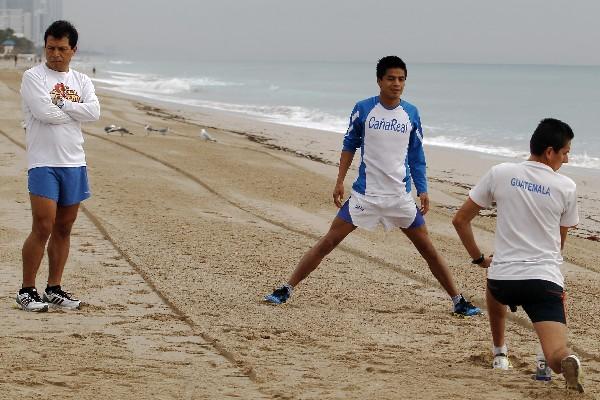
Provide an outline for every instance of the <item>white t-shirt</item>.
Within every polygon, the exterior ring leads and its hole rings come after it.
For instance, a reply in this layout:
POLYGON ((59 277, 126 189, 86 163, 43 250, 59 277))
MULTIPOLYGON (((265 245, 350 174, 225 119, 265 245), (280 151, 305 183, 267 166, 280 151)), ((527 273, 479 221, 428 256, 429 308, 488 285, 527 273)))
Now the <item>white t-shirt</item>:
POLYGON ((562 262, 560 228, 575 226, 579 222, 576 193, 576 184, 569 178, 554 171, 547 165, 532 160, 517 164, 505 163, 494 166, 469 193, 470 198, 481 207, 490 207, 495 200, 497 207, 497 221, 494 256, 488 272, 488 279, 511 280, 539 279, 551 281, 564 288, 564 279, 560 269, 562 262))
POLYGON ((81 122, 95 121, 99 119, 100 113, 100 106, 91 80, 86 75, 71 69, 67 72, 58 72, 50 69, 44 64, 40 64, 24 72, 22 80, 21 89, 23 115, 26 127, 26 134, 28 165, 28 169, 44 166, 51 167, 77 167, 86 165, 81 128, 81 122), (61 94, 65 99, 62 109, 52 103, 52 97, 61 94))

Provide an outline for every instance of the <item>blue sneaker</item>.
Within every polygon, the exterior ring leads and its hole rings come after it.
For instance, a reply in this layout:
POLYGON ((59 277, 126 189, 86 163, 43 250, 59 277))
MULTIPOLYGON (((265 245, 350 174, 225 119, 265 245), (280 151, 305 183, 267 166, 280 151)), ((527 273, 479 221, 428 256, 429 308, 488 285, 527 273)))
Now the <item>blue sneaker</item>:
POLYGON ((475 306, 470 302, 468 302, 462 295, 460 300, 454 307, 453 314, 457 316, 468 317, 477 315, 481 314, 481 309, 475 306))
POLYGON ((264 300, 269 303, 276 304, 283 304, 288 300, 292 293, 292 287, 288 284, 284 284, 278 288, 273 291, 273 293, 268 295, 264 297, 264 300))

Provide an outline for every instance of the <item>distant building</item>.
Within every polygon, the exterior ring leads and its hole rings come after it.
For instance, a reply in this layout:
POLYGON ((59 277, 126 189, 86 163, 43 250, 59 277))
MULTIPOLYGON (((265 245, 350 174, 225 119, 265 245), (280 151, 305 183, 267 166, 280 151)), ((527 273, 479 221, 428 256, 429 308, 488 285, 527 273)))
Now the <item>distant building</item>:
POLYGON ((62 0, 0 0, 0 29, 12 29, 17 37, 24 37, 32 41, 35 45, 39 47, 43 46, 43 36, 46 29, 52 22, 63 18, 63 7, 62 0))
POLYGON ((4 56, 11 53, 13 50, 16 43, 14 41, 10 40, 4 40, 0 45, 2 46, 3 50, 3 51, 0 55, 4 56))

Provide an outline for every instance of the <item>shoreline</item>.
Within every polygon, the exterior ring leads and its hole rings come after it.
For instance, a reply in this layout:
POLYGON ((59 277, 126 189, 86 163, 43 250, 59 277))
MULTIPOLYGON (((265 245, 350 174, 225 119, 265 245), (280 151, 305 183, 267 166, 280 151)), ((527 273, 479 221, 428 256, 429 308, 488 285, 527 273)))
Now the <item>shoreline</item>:
MULTIPOLYGON (((251 119, 343 133, 346 129, 349 112, 356 101, 374 94, 375 82, 358 85, 360 91, 342 91, 333 96, 330 89, 320 90, 308 82, 302 86, 308 90, 298 92, 299 87, 278 75, 274 77, 270 88, 268 74, 243 74, 237 78, 226 69, 221 73, 218 68, 202 62, 195 66, 182 67, 176 64, 170 69, 163 63, 142 60, 126 68, 115 69, 104 65, 96 86, 122 93, 127 92, 150 101, 154 98, 169 101, 168 108, 181 108, 184 104, 216 110, 222 109, 240 113, 251 119)), ((426 144, 465 148, 484 153, 499 154, 517 158, 528 153, 528 137, 536 122, 547 116, 555 116, 573 124, 580 146, 573 146, 571 161, 583 168, 600 169, 600 151, 593 136, 594 126, 589 114, 593 114, 593 109, 585 107, 590 101, 579 104, 579 113, 563 112, 550 102, 542 101, 529 112, 528 103, 509 111, 515 117, 505 118, 500 110, 497 116, 493 110, 507 102, 507 88, 495 102, 493 93, 483 97, 483 91, 466 91, 464 101, 476 108, 470 114, 455 101, 442 91, 439 98, 435 94, 436 87, 431 84, 444 69, 433 69, 424 67, 415 83, 419 85, 419 91, 407 90, 404 97, 418 106, 422 113, 426 144), (493 108, 483 106, 488 100, 495 104, 493 108), (438 71, 438 75, 432 76, 432 71, 438 71)), ((489 83, 482 78, 486 75, 475 70, 473 86, 489 89, 488 84, 498 85, 497 79, 491 78, 489 83)), ((500 80, 514 78, 513 73, 520 79, 528 78, 512 70, 501 73, 500 80)), ((311 76, 332 79, 325 69, 316 69, 311 76)), ((467 79, 464 69, 459 68, 454 72, 457 79, 467 79)), ((572 89, 593 95, 586 85, 572 89)), ((533 79, 531 89, 537 94, 537 80, 533 79)), ((360 76, 368 80, 371 75, 362 70, 360 76)), ((463 90, 456 83, 449 86, 454 90, 463 90)), ((519 89, 529 81, 519 81, 519 89)), ((565 93, 573 97, 572 90, 565 93)), ((341 79, 345 82, 348 78, 344 75, 341 79)), ((81 68, 88 68, 83 62, 81 68)), ((290 73, 295 70, 291 64, 290 73)))
MULTIPOLYGON (((131 95, 122 95, 113 91, 100 89, 98 94, 116 99, 126 99, 135 103, 137 107, 152 116, 159 116, 166 122, 173 119, 208 129, 221 130, 238 134, 272 149, 279 150, 328 165, 338 166, 343 134, 258 120, 236 113, 193 106, 188 106, 131 95)), ((431 195, 430 200, 435 203, 447 203, 445 206, 455 210, 467 199, 468 188, 474 186, 482 175, 494 165, 504 162, 521 162, 526 160, 468 150, 451 148, 426 144, 427 173, 431 195), (464 190, 464 197, 455 196, 451 198, 441 192, 447 189, 446 185, 461 186, 464 190), (438 190, 436 185, 441 185, 442 189, 438 190)), ((600 235, 600 221, 592 217, 600 214, 600 205, 595 199, 600 196, 600 191, 597 187, 600 170, 574 166, 566 164, 558 171, 576 181, 580 211, 580 225, 569 234, 592 240, 600 235)), ((358 157, 356 157, 346 178, 346 186, 350 187, 355 177, 358 157)))
MULTIPOLYGON (((269 131, 282 130, 298 130, 299 135, 305 132, 317 132, 321 135, 331 135, 337 137, 341 145, 343 133, 281 122, 270 121, 265 118, 257 117, 239 112, 228 111, 196 105, 192 105, 166 100, 160 100, 150 96, 127 93, 109 88, 98 88, 98 92, 116 98, 120 97, 166 109, 175 114, 182 113, 187 114, 189 119, 194 119, 193 114, 213 115, 217 120, 232 119, 236 125, 241 122, 246 130, 252 130, 254 125, 263 125, 270 128, 256 133, 265 135, 265 139, 273 139, 267 135, 269 131)), ((472 155, 476 158, 484 159, 488 158, 498 161, 495 163, 524 161, 526 158, 507 156, 495 154, 491 151, 481 151, 448 146, 434 143, 424 143, 425 149, 438 149, 444 152, 458 152, 466 156, 472 155)), ((567 171, 565 175, 569 174, 600 177, 600 169, 585 166, 565 164, 560 170, 567 171)), ((232 130, 226 126, 219 124, 212 128, 232 130)), ((523 153, 528 153, 529 149, 523 149, 523 153)))

